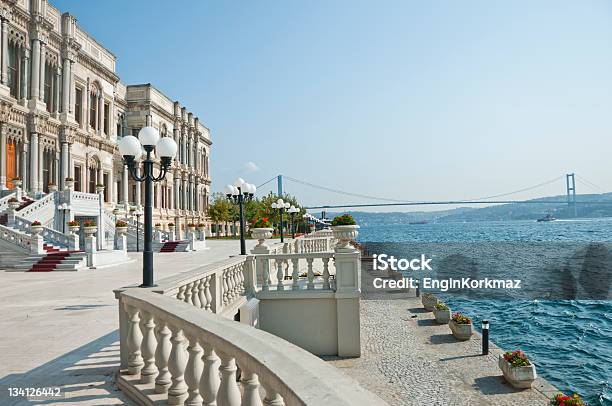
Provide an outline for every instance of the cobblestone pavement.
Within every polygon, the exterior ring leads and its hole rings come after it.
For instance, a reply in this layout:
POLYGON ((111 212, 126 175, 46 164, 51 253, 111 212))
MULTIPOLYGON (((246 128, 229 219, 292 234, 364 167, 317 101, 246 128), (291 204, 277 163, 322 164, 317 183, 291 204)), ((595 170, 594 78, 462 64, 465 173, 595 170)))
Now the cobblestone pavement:
MULTIPOLYGON (((362 357, 341 359, 329 357, 324 358, 392 405, 535 405, 546 405, 556 389, 543 380, 538 380, 533 390, 515 390, 504 381, 497 365, 497 357, 502 351, 492 344, 489 355, 481 356, 481 336, 475 333, 470 341, 462 342, 453 339, 448 325, 436 325, 432 313, 424 311, 419 298, 395 291, 392 299, 361 300, 361 331, 362 357)), ((369 279, 367 269, 363 276, 365 281, 369 279)))

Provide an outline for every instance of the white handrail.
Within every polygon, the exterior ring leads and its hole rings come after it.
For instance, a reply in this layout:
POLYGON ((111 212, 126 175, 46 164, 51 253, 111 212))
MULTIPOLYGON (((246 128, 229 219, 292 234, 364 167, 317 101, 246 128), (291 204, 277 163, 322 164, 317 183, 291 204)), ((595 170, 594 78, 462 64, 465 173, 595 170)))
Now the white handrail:
POLYGON ((54 201, 56 192, 53 192, 46 195, 40 199, 35 201, 22 209, 17 211, 20 217, 29 220, 37 220, 44 224, 46 224, 53 220, 55 209, 54 201))
POLYGON ((0 199, 0 211, 6 210, 8 207, 8 202, 11 198, 15 198, 17 193, 13 192, 1 198, 0 199))
POLYGON ((0 239, 11 244, 12 244, 25 251, 30 252, 31 246, 31 236, 17 230, 1 225, 0 226, 0 239))
MULTIPOLYGON (((60 232, 47 227, 43 227, 41 234, 44 241, 60 247, 65 248, 69 247, 70 237, 60 232)), ((25 232, 29 232, 32 221, 23 218, 19 216, 15 216, 15 228, 16 228, 25 232)))

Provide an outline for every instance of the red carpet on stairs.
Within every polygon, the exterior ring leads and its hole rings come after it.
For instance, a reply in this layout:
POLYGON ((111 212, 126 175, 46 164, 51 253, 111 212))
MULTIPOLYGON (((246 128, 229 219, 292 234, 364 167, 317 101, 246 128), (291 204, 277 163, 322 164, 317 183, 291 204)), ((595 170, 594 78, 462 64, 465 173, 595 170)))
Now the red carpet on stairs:
POLYGON ((32 266, 28 272, 49 272, 55 270, 58 264, 59 264, 65 259, 70 256, 71 252, 67 251, 61 252, 52 252, 48 254, 32 266))
POLYGON ((176 247, 180 244, 180 241, 175 241, 173 242, 165 242, 163 246, 161 248, 159 252, 163 253, 166 252, 175 252, 176 247))

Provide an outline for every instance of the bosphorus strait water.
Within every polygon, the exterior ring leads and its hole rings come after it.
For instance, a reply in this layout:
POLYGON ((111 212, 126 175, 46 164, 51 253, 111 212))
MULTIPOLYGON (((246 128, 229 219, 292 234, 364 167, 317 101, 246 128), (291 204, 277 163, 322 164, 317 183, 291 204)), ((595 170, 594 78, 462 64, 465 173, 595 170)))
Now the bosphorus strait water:
POLYGON ((433 262, 446 264, 448 269, 438 272, 446 277, 465 276, 460 268, 468 262, 468 275, 483 277, 522 278, 525 286, 521 291, 500 295, 467 291, 460 289, 434 293, 448 304, 453 311, 460 311, 472 317, 475 328, 480 329, 482 319, 490 320, 490 339, 505 350, 523 349, 536 366, 538 374, 566 393, 578 392, 590 405, 612 405, 612 303, 609 299, 612 263, 612 219, 561 220, 552 222, 518 221, 412 224, 393 222, 398 216, 370 215, 361 219, 358 212, 355 217, 360 226, 359 242, 367 244, 371 253, 393 253, 399 257, 433 253, 433 262))

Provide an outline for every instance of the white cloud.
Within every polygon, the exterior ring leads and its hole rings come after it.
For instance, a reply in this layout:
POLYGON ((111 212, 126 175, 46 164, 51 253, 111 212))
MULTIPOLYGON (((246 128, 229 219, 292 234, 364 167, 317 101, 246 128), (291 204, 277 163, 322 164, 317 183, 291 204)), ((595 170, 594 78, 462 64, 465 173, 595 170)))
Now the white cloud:
POLYGON ((260 170, 260 169, 254 162, 250 161, 244 164, 244 169, 249 172, 255 172, 260 170))

